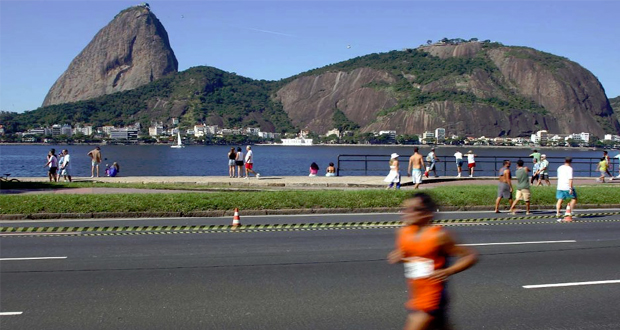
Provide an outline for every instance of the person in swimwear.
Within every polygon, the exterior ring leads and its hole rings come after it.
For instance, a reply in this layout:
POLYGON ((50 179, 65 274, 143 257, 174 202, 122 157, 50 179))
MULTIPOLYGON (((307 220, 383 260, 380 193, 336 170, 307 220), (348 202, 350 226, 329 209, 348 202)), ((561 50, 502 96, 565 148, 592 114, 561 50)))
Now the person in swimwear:
POLYGON ((442 227, 431 224, 437 206, 427 193, 420 193, 403 203, 402 220, 405 226, 398 230, 396 237, 396 247, 388 256, 388 263, 403 263, 405 267, 405 274, 410 298, 405 305, 410 312, 405 323, 404 330, 445 329, 449 329, 446 312, 446 281, 448 277, 467 269, 474 265, 477 260, 477 254, 472 249, 457 245, 453 236, 442 227), (449 256, 458 257, 453 264, 448 266, 445 259, 449 256))

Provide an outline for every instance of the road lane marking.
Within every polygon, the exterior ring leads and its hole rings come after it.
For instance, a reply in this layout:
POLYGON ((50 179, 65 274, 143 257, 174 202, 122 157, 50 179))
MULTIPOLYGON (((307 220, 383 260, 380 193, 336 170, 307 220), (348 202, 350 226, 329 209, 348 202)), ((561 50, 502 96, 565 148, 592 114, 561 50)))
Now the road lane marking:
POLYGON ((67 259, 66 255, 62 257, 32 257, 12 258, 0 258, 0 261, 16 261, 35 260, 50 260, 63 259, 67 259))
POLYGON ((11 316, 20 315, 24 312, 0 312, 0 316, 11 316))
POLYGON ((552 284, 530 285, 526 285, 522 287, 528 289, 544 288, 557 287, 580 286, 589 285, 612 284, 620 284, 620 280, 606 280, 604 281, 598 281, 580 282, 560 283, 552 284))
POLYGON ((558 241, 540 241, 518 242, 508 242, 486 243, 482 243, 464 244, 460 244, 460 246, 483 246, 504 245, 515 245, 536 244, 543 244, 564 243, 576 243, 576 240, 560 240, 558 241))

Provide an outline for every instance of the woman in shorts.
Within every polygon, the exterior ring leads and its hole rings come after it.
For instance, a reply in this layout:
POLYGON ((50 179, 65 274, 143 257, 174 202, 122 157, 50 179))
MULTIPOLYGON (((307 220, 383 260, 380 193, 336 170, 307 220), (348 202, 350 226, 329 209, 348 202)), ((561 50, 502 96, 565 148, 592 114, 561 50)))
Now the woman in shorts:
POLYGON ((244 154, 241 148, 242 147, 238 147, 236 151, 235 164, 237 167, 237 173, 236 177, 239 178, 243 177, 244 158, 244 154))
POLYGON ((234 178, 235 176, 236 156, 235 148, 233 147, 232 146, 228 154, 228 158, 229 176, 230 178, 234 178))

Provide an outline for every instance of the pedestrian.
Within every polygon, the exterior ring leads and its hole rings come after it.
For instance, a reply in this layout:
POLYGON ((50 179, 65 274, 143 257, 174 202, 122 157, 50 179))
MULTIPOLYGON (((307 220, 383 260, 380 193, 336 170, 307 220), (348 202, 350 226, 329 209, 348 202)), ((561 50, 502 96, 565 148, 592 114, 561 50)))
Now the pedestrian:
POLYGON ((425 169, 424 161, 422 156, 419 152, 419 148, 414 146, 414 154, 410 157, 408 167, 408 176, 411 176, 413 181, 412 182, 414 185, 414 189, 418 189, 419 186, 422 181, 422 173, 425 169))
POLYGON ((557 185, 556 196, 557 200, 556 209, 556 216, 559 217, 561 216, 560 210, 564 199, 570 199, 567 205, 565 216, 565 218, 559 218, 558 221, 572 221, 572 216, 577 200, 577 194, 573 184, 573 169, 571 165, 572 161, 572 157, 566 157, 564 164, 559 167, 557 171, 557 185))
POLYGON ((435 148, 432 148, 426 158, 427 163, 429 164, 425 172, 425 176, 428 177, 431 170, 434 174, 434 177, 438 177, 436 170, 436 164, 439 160, 436 155, 435 150, 435 148))
POLYGON ((91 178, 95 177, 95 172, 97 177, 99 177, 99 165, 102 161, 102 157, 99 146, 96 147, 96 148, 88 152, 87 154, 91 159, 91 178))
POLYGON ((445 329, 450 328, 447 316, 447 297, 446 282, 449 277, 473 266, 477 260, 477 253, 469 248, 458 244, 451 234, 441 226, 435 226, 431 224, 437 206, 428 194, 420 193, 403 203, 403 209, 401 218, 404 226, 397 231, 395 242, 396 247, 388 256, 389 264, 403 263, 409 294, 409 298, 405 305, 409 312, 404 326, 404 330, 445 329), (447 257, 456 257, 448 266, 447 257))
POLYGON ((118 163, 116 162, 115 161, 109 169, 109 173, 108 173, 110 177, 114 177, 117 176, 120 171, 120 167, 118 163))
POLYGON ((470 173, 469 177, 473 177, 475 168, 476 167, 475 156, 476 156, 471 149, 470 149, 466 155, 468 160, 468 167, 470 171, 470 173))
POLYGON ((462 173, 463 158, 463 154, 458 150, 457 149, 454 155, 454 156, 456 160, 457 172, 457 178, 460 178, 462 173))
POLYGON ((606 165, 606 169, 605 171, 607 175, 609 175, 612 179, 614 178, 612 172, 611 174, 609 170, 610 164, 610 158, 607 151, 603 151, 603 158, 605 159, 606 165))
POLYGON ((520 200, 524 201, 526 205, 526 214, 530 216, 530 184, 528 171, 529 172, 529 168, 524 166, 524 161, 520 159, 517 162, 517 169, 515 173, 517 180, 517 190, 515 199, 513 203, 511 204, 510 213, 515 214, 515 207, 520 200))
POLYGON ((244 177, 243 173, 244 161, 244 154, 241 148, 242 147, 237 147, 235 162, 235 163, 237 167, 237 178, 239 178, 244 177))
POLYGON ((330 177, 335 177, 336 175, 336 169, 333 162, 330 162, 328 167, 326 168, 326 172, 325 176, 330 177))
POLYGON ((60 166, 62 177, 63 175, 64 182, 72 182, 71 169, 71 158, 67 149, 64 149, 62 153, 63 155, 62 161, 60 166))
POLYGON ((318 163, 317 165, 316 162, 312 162, 309 168, 309 176, 314 177, 316 177, 318 173, 319 169, 318 163))
POLYGON ((228 153, 228 162, 229 176, 230 178, 234 178, 235 176, 235 172, 236 162, 235 164, 236 154, 234 146, 233 148, 232 146, 230 150, 228 153))
POLYGON ((399 163, 398 159, 399 155, 396 153, 392 153, 389 161, 389 165, 390 171, 384 180, 384 181, 390 183, 386 189, 390 189, 394 186, 394 189, 400 189, 401 183, 399 169, 399 163))
POLYGON ((249 173, 253 173, 258 180, 260 178, 260 174, 254 171, 253 166, 254 162, 253 161, 253 151, 251 150, 251 146, 248 145, 246 148, 245 163, 245 179, 249 179, 249 173))
POLYGON ((538 183, 540 175, 540 162, 538 162, 534 157, 533 161, 534 165, 533 164, 532 175, 530 182, 530 184, 532 184, 533 185, 535 181, 538 183))
MULTIPOLYGON (((64 150, 57 155, 58 161, 58 167, 56 177, 56 181, 60 183, 60 179, 63 174, 62 173, 62 165, 64 161, 64 150)), ((66 183, 66 179, 65 177, 65 181, 66 183)))
POLYGON ((50 182, 57 182, 58 180, 57 174, 58 164, 58 160, 55 154, 55 149, 53 148, 48 152, 46 164, 43 166, 48 168, 48 175, 50 182))
POLYGON ((500 213, 499 208, 500 201, 504 198, 509 200, 509 205, 513 204, 512 196, 513 188, 511 182, 511 176, 510 167, 511 163, 510 160, 503 160, 503 167, 499 171, 499 176, 498 191, 496 200, 495 205, 495 213, 500 213))
POLYGON ((548 184, 546 185, 550 186, 549 174, 548 172, 549 162, 546 158, 546 154, 542 154, 541 156, 540 169, 540 173, 538 182, 538 186, 542 185, 543 180, 548 184))
POLYGON ((533 152, 528 156, 530 157, 534 160, 532 161, 536 160, 537 163, 540 163, 541 159, 541 153, 537 151, 539 150, 534 149, 533 152))
MULTIPOLYGON (((620 164, 619 164, 618 168, 619 172, 618 176, 614 178, 616 179, 620 179, 620 164)), ((615 156, 614 157, 614 158, 618 158, 619 162, 620 162, 620 153, 619 153, 615 156)))
POLYGON ((597 169, 600 173, 600 177, 597 180, 597 182, 605 183, 605 174, 608 173, 609 173, 608 168, 608 162, 605 157, 603 157, 599 160, 601 161, 598 163, 597 169))

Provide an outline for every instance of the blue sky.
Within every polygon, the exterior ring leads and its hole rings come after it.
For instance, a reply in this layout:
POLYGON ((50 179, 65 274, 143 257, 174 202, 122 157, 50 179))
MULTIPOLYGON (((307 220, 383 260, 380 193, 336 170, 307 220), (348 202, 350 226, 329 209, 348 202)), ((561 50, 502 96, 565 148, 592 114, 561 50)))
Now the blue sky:
MULTIPOLYGON (((469 39, 473 37, 498 41, 506 45, 526 46, 562 56, 579 63, 598 77, 610 98, 620 96, 620 1, 348 1, 153 1, 148 1, 152 10, 166 28, 181 70, 200 65, 207 65, 256 79, 277 80, 311 69, 372 53, 416 47, 430 39, 435 41, 445 37, 469 39)), ((71 61, 118 12, 141 1, 38 1, 0 0, 0 110, 21 112, 39 107, 50 87, 66 69, 71 61)))

